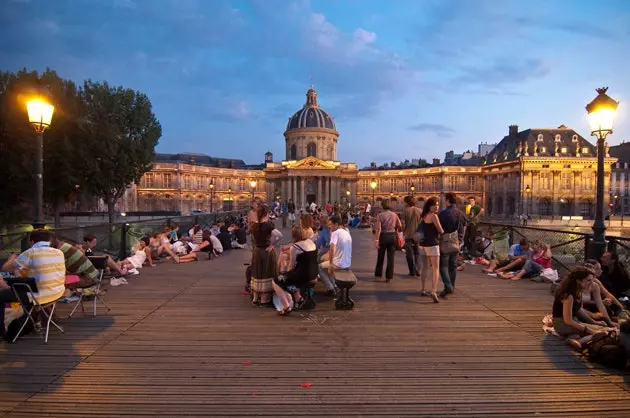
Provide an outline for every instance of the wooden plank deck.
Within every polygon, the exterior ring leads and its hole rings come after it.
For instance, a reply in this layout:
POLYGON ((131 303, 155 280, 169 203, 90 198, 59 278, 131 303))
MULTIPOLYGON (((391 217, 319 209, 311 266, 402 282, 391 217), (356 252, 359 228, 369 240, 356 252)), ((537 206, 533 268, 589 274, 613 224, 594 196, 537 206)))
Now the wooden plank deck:
POLYGON ((546 285, 529 282, 507 282, 482 276, 471 265, 459 276, 455 295, 437 305, 417 294, 418 280, 407 277, 403 254, 397 253, 397 278, 389 284, 372 281, 375 254, 369 231, 354 231, 353 265, 360 281, 352 294, 357 304, 353 312, 335 311, 331 301, 321 301, 315 311, 280 317, 271 309, 253 308, 242 293, 244 251, 235 250, 213 261, 178 265, 165 263, 129 279, 130 285, 110 289, 106 298, 113 312, 93 318, 79 316, 62 322, 67 334, 52 332, 48 346, 37 337, 29 336, 13 345, 0 345, 0 416, 15 417, 52 416, 319 416, 529 416, 533 415, 596 416, 630 416, 630 374, 590 367, 576 357, 560 340, 542 335, 541 317, 551 309, 551 296, 546 285))

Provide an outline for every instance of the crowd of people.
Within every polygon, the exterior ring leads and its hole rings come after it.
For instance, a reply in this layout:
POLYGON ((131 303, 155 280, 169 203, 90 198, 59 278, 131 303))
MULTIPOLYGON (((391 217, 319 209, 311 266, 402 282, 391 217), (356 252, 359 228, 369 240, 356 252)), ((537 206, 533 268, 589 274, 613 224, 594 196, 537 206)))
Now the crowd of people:
MULTIPOLYGON (((12 333, 7 333, 12 322, 18 323, 26 321, 24 307, 36 302, 43 305, 56 301, 69 303, 78 301, 80 292, 85 296, 94 297, 99 296, 93 292, 103 292, 98 283, 102 274, 93 266, 94 257, 103 257, 105 273, 110 279, 110 285, 115 286, 128 283, 126 277, 138 274, 144 266, 155 267, 158 260, 171 260, 176 263, 182 263, 213 258, 228 250, 247 247, 247 219, 243 217, 237 218, 230 217, 215 223, 208 229, 203 230, 199 224, 195 224, 187 233, 181 234, 178 225, 170 225, 148 237, 141 238, 131 251, 128 257, 118 260, 107 254, 98 255, 96 249, 98 242, 97 236, 90 234, 85 235, 81 243, 71 243, 60 240, 50 230, 36 229, 29 234, 30 248, 20 254, 14 252, 1 267, 3 279, 0 279, 0 336, 12 341, 12 333), (34 302, 28 297, 26 288, 22 287, 11 288, 7 282, 11 278, 27 277, 34 279, 36 288, 33 294, 34 302)), ((25 328, 28 332, 30 326, 25 328)))

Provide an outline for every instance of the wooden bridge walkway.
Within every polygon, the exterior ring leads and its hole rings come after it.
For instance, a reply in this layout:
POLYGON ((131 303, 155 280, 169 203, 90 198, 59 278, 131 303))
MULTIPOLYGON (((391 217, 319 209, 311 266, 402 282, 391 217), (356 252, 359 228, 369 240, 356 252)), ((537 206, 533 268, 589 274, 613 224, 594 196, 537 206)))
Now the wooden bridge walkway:
POLYGON ((552 307, 548 286, 529 282, 506 282, 480 275, 474 266, 459 275, 456 294, 438 305, 418 295, 418 279, 407 278, 403 254, 397 253, 397 278, 389 284, 373 282, 372 273, 375 255, 369 231, 354 231, 353 265, 360 281, 352 294, 358 306, 352 312, 334 311, 332 302, 321 298, 316 310, 280 318, 272 309, 253 308, 243 294, 243 250, 232 251, 212 261, 178 265, 165 263, 129 279, 129 285, 110 289, 105 298, 113 310, 96 318, 79 316, 62 322, 67 334, 52 332, 48 346, 37 336, 29 336, 13 345, 0 345, 0 416, 15 417, 52 416, 319 416, 546 416, 630 416, 630 374, 590 367, 572 354, 562 341, 542 335, 541 319, 552 307))

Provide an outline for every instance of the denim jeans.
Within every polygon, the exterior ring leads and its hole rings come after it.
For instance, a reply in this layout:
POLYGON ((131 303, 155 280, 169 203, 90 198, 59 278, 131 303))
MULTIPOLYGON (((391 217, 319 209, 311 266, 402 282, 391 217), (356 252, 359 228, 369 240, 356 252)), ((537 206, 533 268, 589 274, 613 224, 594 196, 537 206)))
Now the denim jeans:
POLYGON ((409 275, 415 275, 420 272, 421 267, 419 263, 419 252, 418 243, 413 239, 405 239, 405 254, 409 270, 409 275))
POLYGON ((454 252, 452 253, 440 253, 440 276, 442 281, 444 285, 444 290, 449 293, 454 291, 455 287, 456 276, 457 268, 457 262, 458 252, 454 252))
POLYGON ((387 279, 392 279, 394 274, 394 260, 397 243, 397 234, 394 232, 386 232, 379 235, 379 246, 377 256, 377 261, 374 273, 376 277, 382 277, 385 254, 387 252, 387 266, 385 275, 387 279))

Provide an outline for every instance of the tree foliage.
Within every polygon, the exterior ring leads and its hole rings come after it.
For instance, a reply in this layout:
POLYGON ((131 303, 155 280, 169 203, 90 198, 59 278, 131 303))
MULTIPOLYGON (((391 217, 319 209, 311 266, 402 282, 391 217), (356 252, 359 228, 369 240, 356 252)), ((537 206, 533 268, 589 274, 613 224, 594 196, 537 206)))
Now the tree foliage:
POLYGON ((102 198, 107 204, 111 215, 116 203, 130 183, 138 182, 143 174, 150 169, 154 156, 154 149, 161 135, 161 127, 152 110, 150 101, 145 94, 121 87, 112 87, 106 82, 100 83, 86 81, 80 89, 71 81, 62 79, 52 70, 48 69, 41 74, 24 69, 16 73, 0 72, 0 189, 3 195, 0 201, 0 225, 28 219, 35 192, 35 131, 29 126, 25 103, 28 93, 35 87, 44 87, 49 91, 55 110, 51 127, 44 133, 44 197, 49 211, 58 214, 60 206, 69 200, 76 193, 78 184, 82 192, 102 198))
POLYGON ((81 95, 86 108, 86 122, 84 126, 85 133, 93 145, 91 163, 84 166, 88 187, 93 194, 101 198, 108 206, 111 221, 115 203, 122 197, 129 184, 139 182, 143 174, 150 170, 154 157, 154 149, 161 135, 161 126, 152 111, 151 103, 145 94, 120 87, 112 87, 107 82, 97 83, 88 80, 84 84, 81 95))

